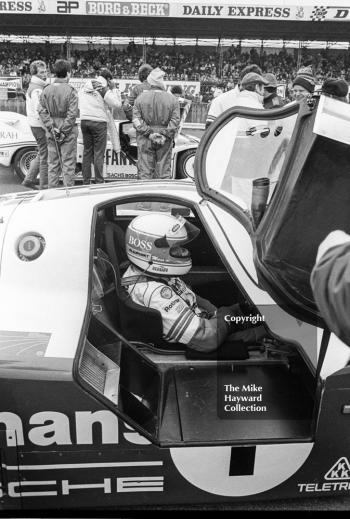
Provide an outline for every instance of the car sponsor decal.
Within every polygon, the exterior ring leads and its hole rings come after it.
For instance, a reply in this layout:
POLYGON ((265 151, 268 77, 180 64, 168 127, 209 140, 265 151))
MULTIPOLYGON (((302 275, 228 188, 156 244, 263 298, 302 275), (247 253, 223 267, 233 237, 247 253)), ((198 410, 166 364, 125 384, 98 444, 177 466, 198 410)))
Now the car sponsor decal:
POLYGON ((332 492, 339 491, 350 491, 350 464, 348 458, 344 457, 341 457, 334 463, 324 476, 325 482, 316 482, 298 483, 297 485, 300 493, 332 492))
POLYGON ((163 287, 161 290, 160 294, 162 298, 167 299, 171 299, 172 295, 172 290, 168 287, 163 287))

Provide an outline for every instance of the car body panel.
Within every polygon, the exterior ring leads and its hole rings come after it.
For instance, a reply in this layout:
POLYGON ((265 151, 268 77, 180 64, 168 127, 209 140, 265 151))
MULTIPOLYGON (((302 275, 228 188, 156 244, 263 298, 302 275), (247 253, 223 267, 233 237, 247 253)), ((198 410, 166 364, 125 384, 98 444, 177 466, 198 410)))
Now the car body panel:
MULTIPOLYGON (((120 137, 118 146, 114 150, 110 139, 108 136, 103 171, 106 181, 125 180, 130 180, 137 179, 137 147, 132 122, 125 121, 115 121, 117 130, 120 137), (128 144, 129 132, 131 135, 131 142, 128 144)), ((36 142, 28 124, 26 116, 11 112, 0 112, 0 165, 7 166, 11 165, 17 152, 26 148, 36 147, 36 142)), ((179 133, 175 140, 175 145, 173 149, 171 170, 172 178, 177 178, 177 162, 180 155, 187 150, 196 150, 199 140, 195 137, 179 133)), ((83 141, 79 123, 79 129, 77 151, 77 162, 78 166, 75 177, 77 181, 82 180, 81 167, 83 156, 83 141)), ((94 178, 93 166, 92 168, 92 178, 94 178)))
MULTIPOLYGON (((29 509, 115 508, 119 506, 224 503, 236 501, 338 495, 348 495, 350 487, 350 424, 345 410, 350 398, 349 349, 333 335, 295 316, 261 281, 255 256, 254 230, 246 207, 236 203, 231 207, 199 194, 194 184, 186 181, 119 182, 117 190, 112 184, 6 195, 0 198, 0 233, 2 250, 0 276, 0 391, 3 396, 0 408, 0 423, 6 427, 0 438, 1 474, 1 505, 5 510, 15 507, 29 509), (99 211, 125 204, 120 220, 126 222, 144 210, 137 208, 138 201, 183 205, 195 214, 235 285, 266 317, 269 334, 280 346, 268 356, 267 349, 245 361, 188 359, 180 352, 169 354, 134 343, 124 338, 117 329, 98 327, 92 345, 91 323, 97 321, 90 301, 97 216, 99 211), (297 420, 288 418, 288 409, 280 408, 272 420, 251 417, 233 422, 218 413, 216 394, 220 390, 223 373, 233 384, 255 370, 272 373, 280 361, 278 357, 286 346, 294 349, 287 369, 278 368, 283 375, 269 396, 271 402, 284 396, 284 379, 291 377, 297 357, 301 371, 300 380, 312 395, 313 411, 297 420), (34 261, 23 261, 18 254, 18 241, 25 234, 38 233, 45 239, 45 249, 34 261), (153 423, 147 418, 154 402, 158 403, 153 423), (111 394, 108 377, 110 365, 114 386, 111 394), (120 398, 122 390, 131 399, 132 405, 120 398), (324 345, 327 349, 322 366, 319 360, 324 345), (175 381, 177 395, 173 396, 175 381), (142 407, 144 414, 136 412, 142 407)), ((288 403, 295 409, 303 408, 298 385, 291 385, 288 403)), ((267 379, 263 392, 271 390, 267 379)))

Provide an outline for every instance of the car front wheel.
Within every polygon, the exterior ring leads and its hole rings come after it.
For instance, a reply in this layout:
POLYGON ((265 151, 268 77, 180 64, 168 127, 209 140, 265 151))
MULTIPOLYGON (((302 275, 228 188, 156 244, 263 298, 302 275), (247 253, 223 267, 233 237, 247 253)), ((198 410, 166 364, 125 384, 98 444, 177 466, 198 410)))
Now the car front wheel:
POLYGON ((183 179, 184 178, 189 178, 194 179, 194 162, 196 151, 196 149, 189 149, 179 155, 177 161, 177 178, 183 179))
POLYGON ((37 157, 37 149, 34 147, 29 147, 19 150, 15 155, 13 163, 15 172, 18 178, 23 181, 27 174, 29 170, 31 162, 37 157))

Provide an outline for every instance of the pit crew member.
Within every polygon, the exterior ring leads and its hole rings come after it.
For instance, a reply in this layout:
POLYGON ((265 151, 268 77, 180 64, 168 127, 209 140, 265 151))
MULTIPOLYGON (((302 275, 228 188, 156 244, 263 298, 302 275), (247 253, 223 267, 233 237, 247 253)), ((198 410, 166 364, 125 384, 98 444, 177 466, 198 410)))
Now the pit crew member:
POLYGON ((55 62, 54 69, 56 77, 53 83, 45 87, 41 95, 39 108, 38 110, 40 117, 48 132, 48 157, 49 161, 48 174, 48 188, 54 188, 59 186, 59 177, 61 172, 66 186, 74 186, 74 179, 76 160, 78 129, 76 120, 78 116, 78 95, 76 91, 68 82, 70 78, 71 65, 68 61, 60 59, 55 62))
POLYGON ((171 178, 171 158, 174 139, 180 123, 180 110, 178 101, 173 95, 165 91, 165 87, 163 79, 165 74, 161 69, 157 68, 148 75, 148 81, 151 86, 151 90, 146 91, 139 95, 135 102, 133 110, 133 124, 136 131, 136 136, 138 148, 138 174, 140 179, 165 178, 171 178))
POLYGON ((129 121, 132 121, 133 113, 133 108, 135 101, 140 94, 144 91, 150 89, 151 87, 147 80, 149 75, 152 70, 151 66, 147 64, 142 64, 138 71, 138 75, 140 82, 140 84, 135 85, 132 89, 128 97, 124 100, 123 107, 124 112, 126 117, 129 121))
POLYGON ((32 76, 28 88, 26 95, 26 111, 31 130, 38 146, 38 154, 35 159, 31 162, 29 170, 22 184, 22 185, 36 190, 35 180, 39 172, 40 185, 40 189, 45 189, 48 185, 48 151, 45 127, 40 118, 38 112, 40 97, 43 89, 46 85, 47 75, 47 67, 45 61, 37 60, 30 63, 30 72, 32 76))

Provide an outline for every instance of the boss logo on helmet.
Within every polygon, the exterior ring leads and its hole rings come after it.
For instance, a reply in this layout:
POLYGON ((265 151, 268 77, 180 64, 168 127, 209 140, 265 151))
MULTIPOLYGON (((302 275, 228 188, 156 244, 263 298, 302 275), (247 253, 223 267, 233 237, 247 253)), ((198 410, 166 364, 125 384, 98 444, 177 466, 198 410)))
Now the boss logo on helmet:
POLYGON ((148 251, 152 250, 152 244, 151 242, 130 236, 129 239, 129 244, 134 246, 142 250, 148 250, 148 251))

